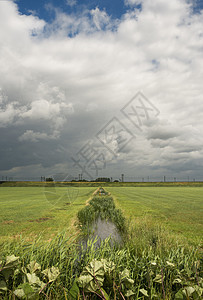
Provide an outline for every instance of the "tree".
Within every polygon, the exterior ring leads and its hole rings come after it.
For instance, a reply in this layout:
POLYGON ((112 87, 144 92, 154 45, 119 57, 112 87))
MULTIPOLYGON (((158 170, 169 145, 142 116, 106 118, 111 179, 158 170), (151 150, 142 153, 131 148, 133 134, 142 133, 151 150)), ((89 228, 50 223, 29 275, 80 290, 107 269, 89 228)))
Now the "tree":
POLYGON ((50 178, 46 178, 46 182, 53 182, 54 181, 53 178, 49 177, 50 178))

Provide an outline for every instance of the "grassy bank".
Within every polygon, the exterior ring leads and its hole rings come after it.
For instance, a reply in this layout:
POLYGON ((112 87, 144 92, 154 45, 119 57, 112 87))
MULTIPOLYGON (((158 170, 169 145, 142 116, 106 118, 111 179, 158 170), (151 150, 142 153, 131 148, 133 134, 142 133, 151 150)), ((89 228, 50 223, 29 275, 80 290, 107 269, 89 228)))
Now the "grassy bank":
POLYGON ((131 219, 133 224, 138 226, 147 220, 149 225, 153 226, 153 224, 163 225, 175 234, 183 237, 194 244, 199 244, 202 238, 203 234, 203 188, 186 187, 147 187, 143 188, 139 187, 136 188, 132 187, 109 187, 108 189, 114 196, 117 207, 121 209, 126 217, 131 219))
POLYGON ((10 238, 18 238, 20 235, 31 240, 37 238, 39 234, 43 235, 45 239, 49 239, 65 228, 70 231, 75 230, 74 223, 78 211, 85 206, 86 201, 95 189, 91 187, 82 187, 78 188, 68 187, 13 187, 0 188, 0 224, 1 228, 0 235, 0 241, 4 241, 10 238))

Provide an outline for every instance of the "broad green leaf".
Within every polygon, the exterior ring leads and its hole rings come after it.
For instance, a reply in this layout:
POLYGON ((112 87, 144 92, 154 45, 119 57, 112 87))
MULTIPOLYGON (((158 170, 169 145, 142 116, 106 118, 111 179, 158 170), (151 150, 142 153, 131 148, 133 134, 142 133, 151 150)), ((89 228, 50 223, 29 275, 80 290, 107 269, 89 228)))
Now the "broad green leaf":
POLYGON ((88 291, 93 292, 100 290, 100 289, 103 284, 103 282, 101 282, 97 280, 97 282, 94 278, 94 280, 92 280, 86 288, 88 291))
POLYGON ((5 281, 3 280, 1 280, 0 283, 0 290, 5 291, 7 291, 7 286, 5 281))
POLYGON ((25 294, 23 289, 17 289, 14 291, 14 295, 21 299, 25 297, 25 294))
POLYGON ((44 275, 48 277, 49 281, 50 282, 55 281, 57 277, 58 277, 60 273, 58 267, 56 267, 52 266, 52 267, 47 269, 41 272, 44 274, 44 275))
POLYGON ((26 267, 29 269, 30 273, 35 273, 36 271, 40 271, 41 269, 40 263, 39 265, 36 261, 31 261, 29 265, 26 267))
POLYGON ((107 273, 111 273, 115 268, 115 264, 113 262, 109 261, 108 261, 105 259, 101 259, 102 264, 103 262, 104 272, 107 273))
POLYGON ((42 282, 38 276, 35 275, 37 274, 32 273, 34 274, 27 273, 27 277, 28 281, 31 285, 36 285, 41 286, 42 282))
POLYGON ((181 288, 175 295, 175 300, 184 300, 184 296, 181 288))
POLYGON ((134 284, 134 280, 130 278, 130 271, 128 269, 124 269, 121 273, 120 276, 121 282, 123 282, 127 288, 132 288, 130 287, 134 284))
POLYGON ((188 297, 190 297, 195 291, 196 290, 192 287, 185 287, 183 290, 183 294, 184 294, 188 297))
POLYGON ((34 291, 32 287, 31 287, 29 283, 24 283, 20 285, 19 284, 18 289, 23 289, 24 292, 26 296, 28 296, 34 293, 34 291))
POLYGON ((99 290, 99 289, 103 284, 103 280, 98 279, 97 277, 96 281, 94 277, 93 278, 90 274, 88 275, 81 275, 78 279, 78 285, 83 288, 85 288, 86 291, 94 292, 98 290, 99 290))
POLYGON ((6 281, 8 280, 11 275, 13 275, 14 271, 15 271, 15 267, 19 264, 19 257, 18 257, 14 255, 10 255, 12 256, 7 256, 6 259, 6 263, 2 270, 1 269, 1 273, 4 277, 6 281))
POLYGON ((121 272, 120 276, 121 280, 123 279, 131 277, 130 276, 130 271, 127 269, 125 269, 121 272))
POLYGON ((85 266, 84 272, 86 272, 97 278, 97 280, 102 281, 103 281, 104 273, 104 266, 102 262, 101 261, 93 260, 86 268, 85 266))
POLYGON ((78 279, 77 281, 80 287, 85 288, 93 279, 94 278, 90 275, 81 275, 78 279))
POLYGON ((16 257, 13 255, 9 256, 7 256, 6 259, 6 263, 4 267, 5 268, 9 268, 15 266, 19 263, 19 257, 16 257))
POLYGON ((73 284, 70 290, 69 291, 69 295, 68 293, 69 297, 67 297, 71 300, 79 299, 78 298, 79 292, 79 288, 77 284, 77 279, 76 279, 73 284))
POLYGON ((147 290, 143 289, 138 290, 144 295, 144 296, 149 297, 147 290))
POLYGON ((6 261, 5 265, 1 271, 1 272, 5 279, 7 281, 12 274, 13 276, 14 270, 15 272, 15 268, 19 263, 19 257, 16 257, 13 255, 6 257, 6 261))
POLYGON ((78 279, 78 282, 79 286, 85 288, 87 291, 94 292, 100 289, 100 288, 103 284, 104 278, 104 263, 100 261, 94 260, 90 262, 88 266, 85 267, 83 271, 80 275, 78 279))
POLYGON ((131 296, 136 294, 131 290, 128 290, 125 295, 126 297, 130 297, 131 296))
POLYGON ((99 270, 103 269, 103 263, 101 261, 93 260, 94 261, 90 262, 90 266, 94 271, 96 274, 99 270))

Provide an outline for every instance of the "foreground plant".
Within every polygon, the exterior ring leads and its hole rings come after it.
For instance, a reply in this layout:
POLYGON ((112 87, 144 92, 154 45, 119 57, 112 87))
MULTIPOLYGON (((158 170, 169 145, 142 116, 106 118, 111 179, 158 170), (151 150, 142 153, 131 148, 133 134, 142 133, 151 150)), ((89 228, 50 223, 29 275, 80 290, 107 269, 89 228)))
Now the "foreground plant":
POLYGON ((27 247, 24 242, 21 247, 14 249, 12 245, 7 245, 6 251, 13 250, 15 255, 6 256, 2 249, 3 258, 0 269, 0 299, 17 299, 65 299, 86 299, 129 299, 140 299, 193 300, 202 299, 203 294, 202 265, 198 251, 194 249, 185 249, 181 247, 167 250, 168 252, 161 256, 152 248, 147 248, 140 254, 136 254, 136 245, 126 243, 120 247, 114 246, 107 241, 103 241, 98 249, 93 241, 88 241, 87 247, 78 252, 78 246, 66 238, 65 235, 60 235, 51 245, 47 243, 42 247, 41 243, 36 243, 35 246, 27 247), (57 267, 50 267, 53 265, 57 267))
POLYGON ((2 258, 0 265, 0 299, 47 299, 51 300, 62 299, 68 300, 109 299, 113 300, 122 299, 144 300, 148 299, 175 300, 200 300, 203 296, 203 281, 201 251, 201 246, 191 247, 186 243, 184 248, 177 238, 173 239, 169 233, 164 227, 157 227, 147 222, 130 228, 126 226, 125 219, 120 211, 116 209, 113 198, 108 195, 104 197, 96 193, 87 206, 79 212, 78 217, 83 230, 92 224, 98 216, 110 220, 119 226, 126 237, 122 244, 112 244, 109 239, 102 241, 99 248, 94 240, 88 239, 84 247, 77 242, 80 238, 72 236, 64 232, 47 242, 40 238, 32 243, 21 240, 8 242, 0 245, 0 251, 2 258))
POLYGON ((21 265, 20 258, 13 255, 6 257, 6 261, 3 263, 1 260, 0 265, 0 294, 5 298, 10 295, 14 294, 13 295, 20 299, 36 299, 42 294, 46 296, 46 290, 47 286, 55 281, 60 274, 59 269, 53 266, 42 271, 40 265, 36 261, 32 261, 25 267, 21 265))
MULTIPOLYGON (((159 299, 192 300, 198 300, 202 299, 203 293, 203 280, 198 273, 198 280, 194 277, 197 272, 193 273, 191 269, 183 268, 183 267, 179 269, 177 265, 169 261, 161 262, 159 257, 155 257, 157 261, 145 261, 142 266, 141 261, 137 260, 136 262, 140 269, 139 271, 134 268, 120 270, 117 261, 113 262, 107 259, 95 260, 91 261, 82 271, 78 278, 76 278, 68 294, 69 299, 99 299, 99 298, 108 300, 111 299, 159 299), (188 272, 190 273, 190 277, 188 277, 188 272), (131 271, 134 276, 130 275, 131 271)), ((116 253, 119 257, 119 252, 116 253)))
POLYGON ((117 277, 115 270, 116 267, 114 263, 105 259, 99 260, 94 260, 87 265, 77 279, 75 279, 74 283, 69 293, 69 299, 75 299, 81 295, 82 295, 83 299, 86 299, 85 296, 89 296, 90 298, 94 295, 102 299, 107 299, 105 300, 113 299, 117 299, 117 295, 123 299, 125 299, 125 297, 129 297, 135 294, 132 290, 134 284, 134 280, 130 276, 130 272, 128 269, 124 269, 117 277))

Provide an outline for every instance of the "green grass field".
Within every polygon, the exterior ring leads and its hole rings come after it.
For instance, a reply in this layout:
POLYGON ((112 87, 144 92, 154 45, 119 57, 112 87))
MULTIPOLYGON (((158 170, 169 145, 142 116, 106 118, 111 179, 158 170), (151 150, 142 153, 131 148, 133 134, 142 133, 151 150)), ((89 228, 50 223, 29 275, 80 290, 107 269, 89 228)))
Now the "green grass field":
POLYGON ((16 293, 21 297, 32 296, 36 299, 97 299, 102 285, 106 293, 104 299, 129 299, 128 293, 132 295, 131 299, 139 300, 150 299, 170 300, 177 299, 202 299, 203 292, 202 279, 202 248, 200 241, 203 233, 202 214, 203 187, 197 186, 164 184, 164 186, 155 185, 110 184, 105 187, 105 196, 102 195, 100 189, 96 190, 99 185, 88 183, 77 184, 61 183, 44 185, 35 183, 21 183, 10 186, 6 185, 0 185, 0 262, 2 259, 0 274, 0 298, 4 300, 16 299, 16 293), (80 246, 82 234, 86 236, 86 223, 90 229, 97 215, 112 220, 119 230, 122 237, 121 243, 113 244, 107 239, 97 248, 95 242, 88 238, 86 246, 80 246), (95 277, 90 277, 88 272, 88 277, 94 288, 87 289, 89 283, 85 284, 85 290, 81 280, 88 280, 84 273, 85 269, 94 268, 95 277), (95 271, 96 265, 101 267, 98 274, 103 274, 104 284, 101 280, 99 288, 95 271), (74 226, 77 216, 81 230, 74 226), (47 272, 51 272, 48 277, 43 275, 47 272), (89 206, 85 204, 91 199, 89 206), (44 271, 41 272, 38 263, 44 271), (191 295, 185 298, 189 291, 191 295), (57 276, 54 280, 52 274, 57 276))
POLYGON ((87 200, 92 194, 95 189, 94 187, 82 187, 78 188, 68 187, 62 187, 58 188, 50 187, 0 187, 0 222, 1 226, 0 235, 0 241, 5 240, 9 237, 17 237, 20 235, 27 237, 31 240, 40 233, 46 238, 50 238, 58 232, 64 230, 72 229, 74 228, 73 224, 77 213, 85 204, 87 200))
POLYGON ((183 187, 108 187, 107 189, 113 196, 118 207, 122 209, 124 215, 132 219, 132 221, 141 222, 145 219, 149 220, 153 223, 157 223, 165 225, 170 230, 174 231, 174 233, 179 234, 185 237, 189 240, 198 243, 203 235, 203 188, 199 187, 190 187, 187 186, 183 187))
MULTIPOLYGON (((77 212, 82 208, 95 189, 95 182, 91 188, 90 183, 74 184, 73 186, 53 187, 49 184, 45 187, 39 187, 26 183, 27 187, 11 186, 13 187, 3 186, 0 187, 0 222, 1 226, 0 239, 4 241, 8 236, 15 237, 20 235, 29 237, 31 239, 41 233, 47 238, 51 237, 61 230, 67 230, 71 228, 72 231, 77 212)), ((182 186, 156 186, 150 187, 145 185, 133 187, 126 183, 127 186, 121 186, 116 183, 113 187, 108 185, 107 189, 115 199, 117 207, 122 209, 126 217, 131 219, 134 223, 140 223, 147 219, 152 223, 157 223, 162 224, 172 231, 187 238, 189 240, 197 243, 203 235, 203 188, 196 186, 191 187, 186 184, 182 184, 182 186)))

